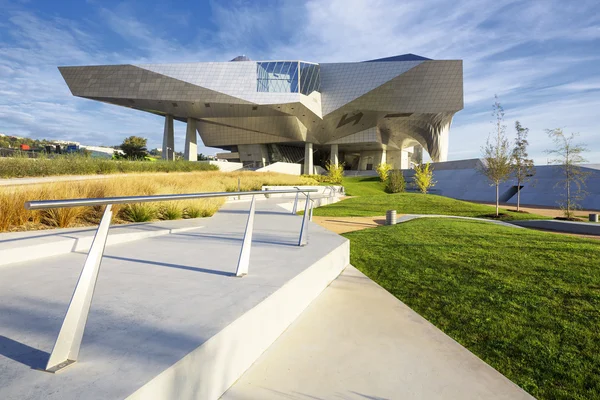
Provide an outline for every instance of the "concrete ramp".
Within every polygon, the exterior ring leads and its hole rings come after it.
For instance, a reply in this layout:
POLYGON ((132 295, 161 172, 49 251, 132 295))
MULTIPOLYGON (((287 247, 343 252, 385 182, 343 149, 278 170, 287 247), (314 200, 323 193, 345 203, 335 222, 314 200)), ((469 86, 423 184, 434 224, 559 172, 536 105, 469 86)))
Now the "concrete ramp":
POLYGON ((36 369, 43 368, 58 334, 66 309, 85 258, 85 252, 74 252, 5 265, 0 270, 0 399, 216 399, 241 376, 244 372, 349 263, 349 246, 347 240, 314 224, 309 225, 308 246, 296 247, 301 219, 277 205, 290 199, 265 199, 257 202, 249 275, 239 279, 234 276, 247 216, 248 202, 228 204, 213 217, 201 220, 203 227, 107 247, 99 276, 78 362, 58 374, 50 374, 36 369))

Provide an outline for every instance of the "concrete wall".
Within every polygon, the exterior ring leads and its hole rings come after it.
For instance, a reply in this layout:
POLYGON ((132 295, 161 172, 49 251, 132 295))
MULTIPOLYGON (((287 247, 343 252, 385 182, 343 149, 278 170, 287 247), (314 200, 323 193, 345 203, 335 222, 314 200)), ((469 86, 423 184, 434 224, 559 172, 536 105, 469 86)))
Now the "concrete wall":
POLYGON ((210 160, 208 161, 198 161, 200 162, 218 166, 220 171, 225 172, 229 172, 239 170, 243 168, 243 164, 241 163, 234 162, 216 161, 210 160))
POLYGON ((275 172, 293 175, 298 175, 298 176, 302 174, 303 165, 301 164, 293 163, 278 162, 265 166, 256 170, 258 172, 275 172))
POLYGON ((267 146, 263 144, 247 144, 245 145, 238 145, 239 158, 242 163, 248 163, 253 162, 257 167, 261 167, 265 166, 268 161, 268 155, 267 146))
MULTIPOLYGON (((457 199, 487 202, 495 202, 495 190, 485 176, 480 173, 478 169, 481 164, 480 159, 470 159, 439 163, 433 163, 434 179, 438 182, 431 192, 437 194, 457 199)), ((536 175, 529 181, 524 184, 521 190, 521 204, 549 207, 557 207, 563 193, 564 189, 557 185, 562 175, 561 167, 553 165, 536 166, 536 175)), ((600 164, 590 164, 582 166, 586 172, 591 173, 587 179, 587 195, 580 203, 583 209, 590 210, 600 210, 600 164)), ((515 179, 511 179, 500 185, 500 198, 509 194, 517 184, 515 179)), ((405 169, 404 173, 407 183, 411 181, 415 171, 405 169)), ((506 203, 511 204, 516 204, 517 196, 513 195, 506 203)))

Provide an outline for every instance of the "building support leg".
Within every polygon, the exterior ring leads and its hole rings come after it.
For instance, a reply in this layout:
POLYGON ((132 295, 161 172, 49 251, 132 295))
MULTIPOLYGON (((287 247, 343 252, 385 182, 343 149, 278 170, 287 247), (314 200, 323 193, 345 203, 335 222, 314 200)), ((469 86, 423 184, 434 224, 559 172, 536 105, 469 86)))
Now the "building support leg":
POLYGON ((186 133, 185 150, 184 156, 186 161, 197 161, 197 141, 196 124, 196 120, 192 118, 188 118, 187 121, 186 133))
POLYGON ((314 144, 306 142, 305 145, 304 169, 304 174, 305 174, 309 175, 314 173, 313 162, 313 145, 314 144))
POLYGON ((338 145, 336 144, 332 144, 331 147, 330 159, 330 163, 336 166, 337 166, 339 162, 338 157, 338 145))
POLYGON ((171 161, 174 160, 174 140, 173 115, 166 115, 165 118, 164 130, 162 148, 162 159, 171 161))

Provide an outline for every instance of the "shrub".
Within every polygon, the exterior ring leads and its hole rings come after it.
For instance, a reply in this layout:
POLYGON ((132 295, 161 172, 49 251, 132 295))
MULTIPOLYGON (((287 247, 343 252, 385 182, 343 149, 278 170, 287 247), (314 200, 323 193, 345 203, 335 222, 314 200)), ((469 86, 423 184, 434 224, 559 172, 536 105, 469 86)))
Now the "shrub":
POLYGON ((198 207, 196 207, 192 206, 185 209, 184 214, 184 218, 188 218, 190 219, 204 217, 203 213, 204 214, 203 210, 198 207))
POLYGON ((427 194, 428 190, 432 187, 437 183, 433 179, 433 167, 432 169, 429 162, 424 165, 423 164, 415 166, 415 174, 413 179, 415 184, 423 194, 427 194))
POLYGON ((312 179, 313 180, 320 183, 326 183, 330 182, 330 179, 328 175, 301 175, 302 178, 312 179))
POLYGON ((388 193, 399 193, 404 192, 406 187, 406 183, 403 174, 400 170, 392 170, 388 175, 386 182, 385 191, 388 193))
POLYGON ((156 218, 156 210, 153 206, 148 203, 139 203, 137 204, 129 204, 124 207, 121 211, 121 216, 124 220, 132 222, 147 222, 152 220, 156 218))
POLYGON ((43 223, 49 226, 63 228, 68 227, 72 225, 80 218, 84 215, 85 211, 85 207, 73 207, 69 208, 64 208, 43 210, 41 220, 42 218, 43 223))
POLYGON ((327 162, 326 167, 327 172, 328 170, 328 181, 333 184, 341 184, 342 182, 344 168, 344 164, 342 163, 334 164, 336 163, 327 162))
POLYGON ((160 219, 165 220, 172 220, 181 219, 183 216, 183 211, 178 204, 174 203, 167 203, 160 208, 160 219))
POLYGON ((377 173, 379 177, 382 182, 386 182, 389 172, 392 168, 391 164, 385 163, 380 163, 376 168, 377 173))

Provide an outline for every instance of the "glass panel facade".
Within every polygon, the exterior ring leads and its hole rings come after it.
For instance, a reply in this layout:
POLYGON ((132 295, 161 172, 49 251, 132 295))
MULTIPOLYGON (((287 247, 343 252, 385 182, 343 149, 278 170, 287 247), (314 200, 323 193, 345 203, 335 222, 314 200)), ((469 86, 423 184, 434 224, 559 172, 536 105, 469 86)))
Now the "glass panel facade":
POLYGON ((285 61, 275 61, 271 62, 257 62, 257 91, 260 92, 285 93, 298 93, 298 77, 299 63, 297 62, 285 61))
POLYGON ((300 62, 300 69, 301 83, 300 92, 305 95, 308 95, 314 91, 320 91, 320 66, 317 64, 312 64, 300 62))
POLYGON ((313 64, 295 61, 272 61, 268 62, 257 62, 257 92, 287 93, 300 93, 308 95, 314 91, 320 91, 320 68, 318 64, 313 64))

